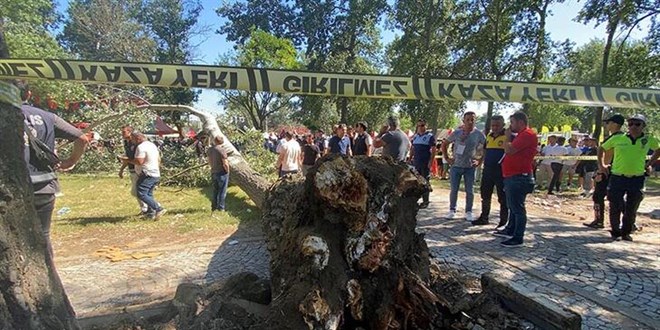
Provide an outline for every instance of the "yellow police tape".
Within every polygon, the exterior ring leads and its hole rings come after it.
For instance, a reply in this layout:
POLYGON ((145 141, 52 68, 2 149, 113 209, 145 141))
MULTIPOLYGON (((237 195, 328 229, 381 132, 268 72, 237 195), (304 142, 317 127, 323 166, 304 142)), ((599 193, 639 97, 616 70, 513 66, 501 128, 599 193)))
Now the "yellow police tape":
POLYGON ((12 84, 0 81, 0 102, 9 104, 15 107, 20 108, 21 102, 20 97, 20 93, 19 89, 12 84))
POLYGON ((432 77, 352 74, 219 66, 180 65, 174 64, 99 62, 59 59, 0 59, 0 78, 5 77, 29 79, 41 79, 167 87, 179 87, 263 91, 282 93, 354 97, 435 100, 468 100, 506 102, 569 104, 583 106, 609 106, 633 108, 660 108, 660 89, 630 88, 502 81, 445 79, 432 77))
MULTIPOLYGON (((582 155, 578 156, 535 156, 534 159, 537 160, 545 160, 549 159, 558 160, 597 160, 597 156, 593 155, 582 155)), ((651 158, 651 156, 647 156, 646 158, 647 160, 651 158)), ((442 158, 442 156, 436 156, 436 158, 442 158)))

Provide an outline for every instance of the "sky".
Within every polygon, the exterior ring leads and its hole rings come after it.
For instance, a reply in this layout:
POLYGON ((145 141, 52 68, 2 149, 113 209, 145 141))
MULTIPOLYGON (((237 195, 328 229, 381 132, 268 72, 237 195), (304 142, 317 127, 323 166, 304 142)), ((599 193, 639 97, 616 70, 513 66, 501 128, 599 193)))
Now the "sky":
MULTIPOLYGON (((552 40, 559 41, 569 39, 577 45, 583 45, 593 39, 605 38, 605 26, 586 25, 573 21, 583 4, 575 0, 568 0, 561 4, 554 4, 551 8, 552 16, 548 17, 547 28, 552 40)), ((228 42, 225 35, 215 33, 223 24, 225 20, 215 13, 215 9, 220 6, 222 0, 201 0, 203 8, 200 17, 200 24, 209 27, 209 31, 206 35, 197 37, 191 40, 193 45, 197 45, 195 52, 195 64, 216 64, 220 55, 232 50, 233 44, 228 42)), ((199 109, 217 113, 222 112, 222 108, 218 103, 220 97, 218 92, 211 90, 203 90, 199 100, 196 105, 199 109)), ((486 107, 483 102, 468 102, 468 108, 479 113, 485 112, 486 107)), ((382 31, 383 44, 387 45, 396 35, 397 31, 382 31)), ((648 29, 648 25, 644 25, 642 29, 631 34, 631 38, 642 38, 648 29)), ((68 0, 58 0, 58 10, 65 15, 68 0)))

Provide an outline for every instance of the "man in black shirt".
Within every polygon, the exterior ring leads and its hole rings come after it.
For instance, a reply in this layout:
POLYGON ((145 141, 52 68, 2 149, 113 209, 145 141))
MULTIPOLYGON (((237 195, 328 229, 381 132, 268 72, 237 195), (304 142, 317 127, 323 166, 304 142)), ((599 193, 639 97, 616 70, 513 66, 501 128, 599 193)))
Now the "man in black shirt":
POLYGON ((362 155, 371 156, 373 142, 370 135, 367 132, 367 127, 366 123, 362 122, 358 122, 355 127, 357 133, 354 139, 354 143, 353 144, 354 148, 353 153, 355 155, 362 155))
POLYGON ((307 134, 305 137, 305 144, 302 149, 302 158, 303 156, 302 165, 302 169, 303 175, 307 174, 309 169, 314 165, 316 161, 320 156, 321 153, 318 146, 314 143, 312 134, 307 134))

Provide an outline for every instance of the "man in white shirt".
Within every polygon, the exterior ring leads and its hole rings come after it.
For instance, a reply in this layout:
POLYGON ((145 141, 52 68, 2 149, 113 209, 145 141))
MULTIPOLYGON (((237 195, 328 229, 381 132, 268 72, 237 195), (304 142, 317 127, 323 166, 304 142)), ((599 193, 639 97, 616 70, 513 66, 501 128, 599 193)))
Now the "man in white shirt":
MULTIPOLYGON (((571 188, 573 177, 576 172, 576 167, 579 160, 571 159, 569 160, 564 160, 563 164, 564 168, 568 175, 567 187, 571 188)), ((576 138, 571 137, 569 140, 569 146, 565 147, 567 156, 579 156, 582 154, 582 150, 577 146, 578 142, 576 138)))
POLYGON ((145 203, 148 207, 147 213, 150 218, 157 220, 167 212, 154 198, 153 192, 160 179, 160 153, 157 146, 153 143, 147 140, 145 136, 140 132, 134 130, 131 134, 131 138, 134 144, 137 145, 135 152, 135 158, 124 161, 135 165, 136 174, 138 174, 137 189, 138 198, 145 203))
POLYGON ((284 141, 281 145, 278 158, 276 165, 280 172, 280 178, 287 174, 293 174, 298 172, 301 168, 301 149, 300 145, 297 141, 293 139, 293 133, 289 131, 284 134, 285 138, 284 141))
MULTIPOLYGON (((551 179, 548 186, 548 195, 554 195, 553 189, 559 191, 560 186, 561 182, 561 174, 563 167, 562 160, 558 159, 549 159, 550 165, 552 173, 551 179)), ((566 148, 561 145, 557 143, 558 138, 556 136, 552 136, 548 138, 548 145, 544 150, 544 156, 565 156, 567 152, 566 148)))

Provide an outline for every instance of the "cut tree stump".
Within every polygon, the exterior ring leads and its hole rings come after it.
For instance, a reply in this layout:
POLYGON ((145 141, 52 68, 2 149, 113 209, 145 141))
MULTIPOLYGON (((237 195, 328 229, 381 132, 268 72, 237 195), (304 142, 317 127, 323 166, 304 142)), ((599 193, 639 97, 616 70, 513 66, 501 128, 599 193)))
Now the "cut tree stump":
POLYGON ((433 321, 440 316, 439 299, 430 289, 429 253, 423 235, 415 232, 418 199, 428 189, 426 181, 412 172, 405 164, 397 163, 388 158, 327 156, 318 161, 304 179, 301 175, 288 176, 279 180, 268 192, 264 203, 262 224, 270 254, 272 300, 266 323, 274 329, 352 329, 360 327, 367 329, 429 329, 433 321))

